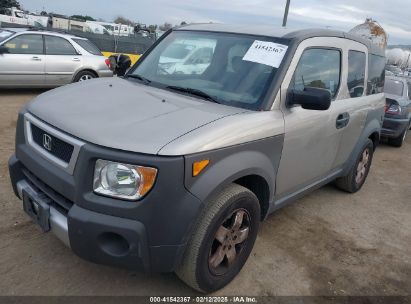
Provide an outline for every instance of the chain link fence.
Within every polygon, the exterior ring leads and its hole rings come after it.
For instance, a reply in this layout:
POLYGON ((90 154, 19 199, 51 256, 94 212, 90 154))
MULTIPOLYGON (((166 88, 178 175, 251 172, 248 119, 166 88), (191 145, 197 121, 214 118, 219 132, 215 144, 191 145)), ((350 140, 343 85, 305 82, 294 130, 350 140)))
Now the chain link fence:
MULTIPOLYGON (((40 28, 36 28, 36 30, 45 30, 54 32, 65 33, 74 35, 88 39, 98 46, 101 51, 108 52, 118 53, 139 54, 143 54, 155 41, 155 35, 144 36, 139 34, 132 35, 128 36, 116 36, 100 34, 96 34, 92 33, 73 30, 61 30, 50 28, 44 29, 40 28)), ((23 26, 16 24, 5 23, 1 23, 0 27, 10 27, 15 28, 19 27, 23 28, 27 28, 27 26, 23 26)))

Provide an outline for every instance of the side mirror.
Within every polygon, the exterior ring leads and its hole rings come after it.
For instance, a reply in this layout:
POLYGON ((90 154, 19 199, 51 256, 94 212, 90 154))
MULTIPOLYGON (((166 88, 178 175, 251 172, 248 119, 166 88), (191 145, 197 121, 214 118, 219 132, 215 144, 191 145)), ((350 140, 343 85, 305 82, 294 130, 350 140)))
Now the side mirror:
POLYGON ((301 105, 302 109, 315 110, 328 110, 331 104, 331 93, 326 89, 306 87, 303 91, 292 90, 288 93, 287 102, 288 106, 297 105, 301 105))
POLYGON ((9 52, 8 48, 4 46, 0 46, 0 54, 2 54, 9 53, 9 52))

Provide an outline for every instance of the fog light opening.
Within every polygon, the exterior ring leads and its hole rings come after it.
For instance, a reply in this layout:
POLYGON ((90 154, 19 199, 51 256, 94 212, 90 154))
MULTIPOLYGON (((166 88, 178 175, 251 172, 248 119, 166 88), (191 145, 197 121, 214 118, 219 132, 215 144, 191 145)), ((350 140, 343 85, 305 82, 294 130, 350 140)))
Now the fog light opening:
POLYGON ((128 242, 125 238, 118 234, 110 232, 105 232, 98 237, 98 242, 99 246, 101 249, 103 251, 107 254, 113 256, 124 256, 128 254, 130 247, 130 246, 128 242))

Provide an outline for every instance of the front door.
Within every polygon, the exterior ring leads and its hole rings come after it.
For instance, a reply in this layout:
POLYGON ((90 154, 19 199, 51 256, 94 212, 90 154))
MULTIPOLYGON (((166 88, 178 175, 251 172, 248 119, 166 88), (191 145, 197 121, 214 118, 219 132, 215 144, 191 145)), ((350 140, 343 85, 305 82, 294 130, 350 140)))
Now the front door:
POLYGON ((276 183, 276 195, 281 204, 281 198, 292 196, 318 183, 329 175, 336 169, 335 164, 344 128, 337 127, 340 110, 336 102, 340 97, 344 72, 342 68, 344 55, 344 40, 336 38, 312 38, 301 43, 291 64, 281 89, 281 108, 284 114, 285 126, 285 134, 283 150, 276 183), (287 106, 287 91, 292 90, 302 90, 306 87, 313 87, 326 89, 331 92, 333 102, 328 110, 322 111, 304 109, 300 106, 287 106))
POLYGON ((42 34, 22 34, 4 42, 2 45, 8 48, 8 53, 0 54, 0 86, 18 86, 25 87, 44 86, 45 82, 45 59, 42 34))

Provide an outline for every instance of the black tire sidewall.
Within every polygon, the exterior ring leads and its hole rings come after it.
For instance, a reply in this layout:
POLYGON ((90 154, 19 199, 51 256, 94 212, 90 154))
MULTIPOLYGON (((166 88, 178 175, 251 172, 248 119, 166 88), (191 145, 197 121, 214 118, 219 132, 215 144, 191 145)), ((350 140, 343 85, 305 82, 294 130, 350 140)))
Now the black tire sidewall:
POLYGON ((368 176, 372 164, 374 149, 373 142, 370 140, 365 143, 360 152, 355 163, 355 165, 352 170, 351 177, 352 190, 353 188, 355 193, 356 192, 361 189, 365 182, 368 176), (358 184, 357 185, 356 178, 357 168, 360 161, 363 153, 366 149, 369 149, 369 153, 370 157, 367 169, 366 170, 365 175, 362 181, 358 184))
POLYGON ((259 203, 256 197, 250 193, 244 192, 236 196, 231 198, 217 214, 210 225, 201 244, 200 251, 197 262, 196 277, 198 285, 203 291, 208 292, 217 290, 228 284, 241 270, 248 258, 253 248, 258 232, 260 220, 260 210, 259 203), (209 269, 208 262, 209 252, 217 230, 229 215, 239 208, 245 209, 248 213, 250 220, 250 233, 247 240, 247 243, 237 260, 230 270, 224 275, 217 276, 211 273, 209 269))

